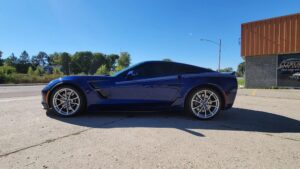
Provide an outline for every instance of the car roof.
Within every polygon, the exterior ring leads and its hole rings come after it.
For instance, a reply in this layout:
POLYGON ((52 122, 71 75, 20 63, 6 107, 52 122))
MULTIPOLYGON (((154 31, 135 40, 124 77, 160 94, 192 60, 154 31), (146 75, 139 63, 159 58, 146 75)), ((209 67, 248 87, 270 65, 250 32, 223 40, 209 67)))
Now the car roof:
POLYGON ((173 64, 177 65, 175 64, 179 65, 183 65, 187 66, 200 68, 203 69, 211 70, 212 71, 211 69, 198 66, 194 65, 192 65, 184 63, 177 62, 171 61, 161 61, 154 60, 150 61, 145 61, 140 63, 140 64, 147 63, 168 63, 173 64))
POLYGON ((199 67, 200 66, 193 65, 182 63, 171 61, 159 61, 154 60, 150 61, 145 61, 140 63, 164 63, 177 64, 191 66, 195 67, 199 67))

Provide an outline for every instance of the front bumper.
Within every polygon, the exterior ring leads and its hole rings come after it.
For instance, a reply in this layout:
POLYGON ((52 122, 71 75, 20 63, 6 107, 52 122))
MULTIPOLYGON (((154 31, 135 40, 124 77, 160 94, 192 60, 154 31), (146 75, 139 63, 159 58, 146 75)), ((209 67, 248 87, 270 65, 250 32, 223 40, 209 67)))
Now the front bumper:
POLYGON ((42 100, 41 103, 44 109, 49 109, 48 98, 48 91, 43 91, 41 92, 42 96, 42 100))
POLYGON ((50 109, 49 108, 48 104, 42 101, 41 103, 44 109, 46 110, 50 109))
POLYGON ((54 80, 53 80, 44 87, 41 92, 42 96, 42 101, 41 103, 44 109, 50 109, 49 101, 48 98, 49 100, 49 95, 51 91, 55 86, 61 82, 61 79, 56 79, 54 80))

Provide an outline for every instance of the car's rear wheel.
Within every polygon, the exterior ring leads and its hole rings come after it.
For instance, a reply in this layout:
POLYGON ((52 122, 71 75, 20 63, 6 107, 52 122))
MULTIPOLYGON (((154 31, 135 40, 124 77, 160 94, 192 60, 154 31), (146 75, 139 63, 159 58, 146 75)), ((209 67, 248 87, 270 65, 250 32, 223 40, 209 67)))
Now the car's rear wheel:
POLYGON ((222 104, 220 95, 216 91, 209 88, 200 88, 195 90, 189 95, 189 96, 188 100, 186 104, 187 111, 191 114, 200 119, 210 119, 214 117, 220 112, 221 108, 221 104, 222 104))
POLYGON ((80 113, 84 110, 85 104, 85 100, 83 96, 80 91, 79 91, 75 88, 71 86, 62 86, 57 88, 53 91, 49 101, 52 109, 51 109, 53 113, 54 113, 61 116, 67 117, 76 115, 80 113))

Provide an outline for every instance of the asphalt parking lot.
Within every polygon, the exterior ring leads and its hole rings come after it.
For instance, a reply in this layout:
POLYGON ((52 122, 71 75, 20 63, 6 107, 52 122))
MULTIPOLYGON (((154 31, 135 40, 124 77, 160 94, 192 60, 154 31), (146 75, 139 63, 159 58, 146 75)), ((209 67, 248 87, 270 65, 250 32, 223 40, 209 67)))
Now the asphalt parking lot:
POLYGON ((46 114, 40 103, 40 91, 43 86, 10 86, 6 87, 0 86, 0 169, 14 168, 96 168, 200 168, 300 168, 300 90, 252 90, 240 89, 235 104, 231 110, 225 111, 214 119, 209 121, 200 121, 181 113, 102 113, 88 114, 72 118, 60 118, 46 114))

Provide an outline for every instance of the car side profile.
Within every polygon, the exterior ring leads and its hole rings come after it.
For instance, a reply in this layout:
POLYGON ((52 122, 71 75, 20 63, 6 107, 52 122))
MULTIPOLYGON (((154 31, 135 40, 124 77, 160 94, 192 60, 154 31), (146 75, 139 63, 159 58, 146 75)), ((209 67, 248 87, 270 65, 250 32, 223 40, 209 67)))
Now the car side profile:
POLYGON ((52 81, 42 89, 42 104, 44 108, 53 113, 62 116, 69 117, 83 112, 120 111, 185 111, 200 119, 209 119, 214 117, 222 110, 231 108, 235 100, 237 89, 237 81, 234 73, 220 73, 208 69, 181 63, 162 61, 147 61, 129 67, 111 76, 66 76, 52 81))

